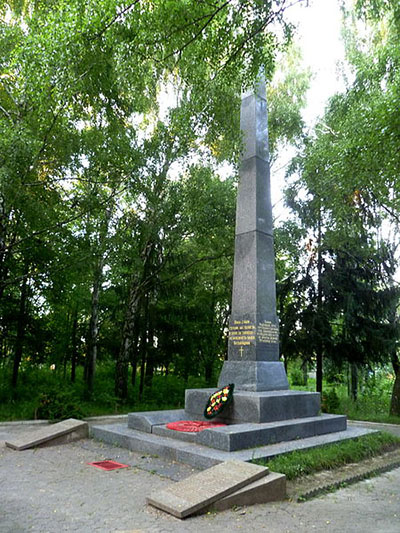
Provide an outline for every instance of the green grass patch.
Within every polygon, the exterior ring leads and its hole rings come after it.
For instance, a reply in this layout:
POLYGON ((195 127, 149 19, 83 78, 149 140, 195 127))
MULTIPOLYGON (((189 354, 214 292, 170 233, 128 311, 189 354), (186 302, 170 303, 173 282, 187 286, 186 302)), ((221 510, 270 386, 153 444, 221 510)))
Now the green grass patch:
POLYGON ((385 432, 378 432, 353 439, 306 450, 296 451, 275 457, 268 461, 258 460, 252 461, 267 467, 272 471, 285 474, 289 481, 302 476, 315 473, 324 470, 331 470, 337 468, 346 464, 358 462, 368 458, 380 455, 395 448, 400 447, 400 438, 385 432))

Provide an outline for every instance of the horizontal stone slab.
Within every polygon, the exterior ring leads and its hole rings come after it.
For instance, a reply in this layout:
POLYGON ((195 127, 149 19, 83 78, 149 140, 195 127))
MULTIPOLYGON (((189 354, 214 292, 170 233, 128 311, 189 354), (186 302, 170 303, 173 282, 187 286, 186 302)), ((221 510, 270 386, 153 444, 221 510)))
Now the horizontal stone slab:
POLYGON ((84 438, 88 436, 88 424, 85 422, 71 418, 54 424, 50 424, 37 430, 32 431, 28 431, 18 436, 18 438, 12 441, 6 441, 5 444, 9 447, 19 451, 39 446, 70 441, 73 439, 84 438))
MULTIPOLYGON (((290 390, 252 392, 235 390, 232 403, 226 407, 219 417, 214 420, 229 423, 259 423, 317 416, 320 410, 320 393, 290 390)), ((208 398, 216 389, 187 389, 185 394, 185 409, 188 418, 203 420, 203 412, 208 398)))
POLYGON ((322 434, 346 430, 346 417, 342 415, 331 415, 325 414, 320 416, 283 421, 266 423, 233 424, 226 426, 207 429, 198 434, 197 442, 210 447, 226 451, 234 451, 303 438, 311 437, 322 434))
POLYGON ((268 468, 253 464, 246 463, 241 461, 228 461, 215 466, 187 478, 165 489, 155 493, 146 499, 148 503, 179 518, 184 518, 194 513, 235 492, 245 486, 267 475, 269 472, 268 468))
POLYGON ((180 420, 185 420, 187 416, 184 410, 180 409, 175 410, 151 411, 129 413, 128 418, 128 426, 129 428, 151 433, 153 426, 161 425, 180 420))

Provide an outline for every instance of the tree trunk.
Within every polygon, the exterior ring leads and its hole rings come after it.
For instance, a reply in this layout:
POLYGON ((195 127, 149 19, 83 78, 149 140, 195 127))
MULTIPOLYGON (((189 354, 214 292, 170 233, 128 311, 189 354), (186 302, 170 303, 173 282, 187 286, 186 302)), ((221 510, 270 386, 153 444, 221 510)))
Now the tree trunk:
POLYGON ((7 277, 6 258, 7 254, 6 237, 6 225, 7 215, 5 205, 5 200, 2 194, 0 194, 0 299, 2 298, 5 288, 5 282, 7 277))
POLYGON ((99 319, 99 296, 101 288, 103 276, 104 259, 104 252, 100 257, 96 266, 92 290, 91 307, 91 315, 89 327, 88 338, 87 367, 87 391, 90 397, 93 392, 94 379, 95 375, 98 345, 99 319))
POLYGON ((140 287, 137 285, 132 283, 130 293, 123 329, 121 345, 116 364, 115 381, 115 393, 118 398, 126 401, 128 392, 128 371, 132 344, 132 340, 134 335, 136 318, 140 305, 140 287))
POLYGON ((75 309, 73 317, 72 331, 71 338, 71 382, 74 383, 76 378, 76 374, 77 354, 78 356, 77 347, 77 328, 78 322, 77 313, 77 309, 75 309))
POLYGON ((112 206, 107 208, 104 219, 100 228, 97 255, 98 253, 97 262, 94 272, 91 303, 91 315, 89 327, 88 338, 87 365, 87 372, 86 376, 87 392, 90 398, 93 392, 93 388, 96 366, 98 345, 99 319, 99 298, 103 277, 103 272, 105 257, 106 239, 110 220, 112 213, 112 206))
POLYGON ((26 266, 21 286, 17 331, 13 366, 12 381, 12 387, 15 389, 17 385, 19 369, 22 358, 23 350, 23 346, 26 328, 26 309, 28 294, 28 266, 26 266))
MULTIPOLYGON (((321 282, 322 272, 322 264, 321 243, 322 239, 321 218, 321 210, 319 211, 318 226, 318 242, 317 265, 317 306, 318 322, 320 323, 322 311, 322 286, 321 282)), ((323 356, 322 333, 321 331, 318 331, 319 337, 317 341, 316 360, 316 391, 322 394, 323 388, 323 356)))
POLYGON ((153 316, 151 310, 149 312, 149 306, 148 303, 146 309, 148 316, 148 334, 146 348, 146 361, 145 384, 146 387, 151 387, 155 369, 155 360, 154 337, 154 324, 153 316))
POLYGON ((358 391, 358 371, 357 366, 355 363, 351 363, 350 366, 350 394, 353 401, 357 401, 358 391))
POLYGON ((139 391, 139 400, 143 400, 144 384, 145 373, 146 353, 146 332, 144 327, 142 334, 140 345, 140 368, 139 391))
POLYGON ((133 275, 130 288, 129 299, 123 327, 121 346, 116 364, 115 383, 115 395, 122 400, 126 400, 128 391, 128 373, 130 358, 134 336, 136 322, 142 296, 149 287, 151 277, 150 272, 150 265, 152 256, 154 249, 154 243, 148 241, 144 247, 142 256, 143 258, 143 272, 140 281, 133 275))
POLYGON ((302 363, 301 368, 303 375, 303 385, 306 386, 307 386, 308 380, 308 364, 307 360, 304 360, 302 363))
POLYGON ((140 374, 139 395, 139 399, 142 400, 144 391, 146 371, 146 362, 148 361, 149 333, 149 297, 147 294, 145 298, 144 309, 144 313, 141 340, 141 363, 140 374))
POLYGON ((136 383, 137 365, 137 360, 136 356, 132 359, 131 364, 131 381, 132 387, 134 387, 136 383))
POLYGON ((391 401, 390 410, 390 414, 394 416, 400 416, 400 363, 397 354, 392 354, 392 363, 395 375, 395 379, 393 387, 391 401))
POLYGON ((134 338, 131 347, 131 354, 130 358, 131 362, 131 382, 133 388, 136 383, 137 365, 139 357, 139 323, 136 319, 134 329, 135 329, 134 338))
POLYGON ((206 359, 205 364, 204 362, 205 378, 206 384, 209 385, 211 384, 213 367, 213 360, 209 359, 206 359))

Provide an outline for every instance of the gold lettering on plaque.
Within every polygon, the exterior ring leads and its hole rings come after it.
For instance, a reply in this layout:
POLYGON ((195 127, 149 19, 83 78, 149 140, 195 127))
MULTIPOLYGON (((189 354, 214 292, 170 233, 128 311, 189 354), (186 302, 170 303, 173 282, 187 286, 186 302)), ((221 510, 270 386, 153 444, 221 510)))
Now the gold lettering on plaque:
POLYGON ((279 342, 279 330, 278 326, 270 321, 265 321, 258 324, 257 331, 257 338, 259 342, 271 344, 279 342))
POLYGON ((254 324, 251 324, 250 320, 234 320, 232 324, 229 328, 229 341, 233 342, 234 346, 248 346, 256 341, 256 328, 254 324))

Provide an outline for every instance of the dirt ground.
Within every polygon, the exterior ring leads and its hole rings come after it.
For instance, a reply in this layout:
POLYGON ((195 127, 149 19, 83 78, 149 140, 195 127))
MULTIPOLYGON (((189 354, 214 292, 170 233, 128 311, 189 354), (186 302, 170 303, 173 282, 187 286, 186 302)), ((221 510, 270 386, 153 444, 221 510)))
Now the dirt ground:
MULTIPOLYGON (((2 425, 0 429, 0 533, 19 533, 31 531, 57 533, 61 531, 85 533, 96 532, 134 533, 155 532, 175 532, 245 531, 277 533, 335 532, 346 533, 400 533, 400 468, 301 503, 294 500, 297 494, 317 488, 327 482, 324 476, 308 478, 301 487, 289 486, 293 500, 233 509, 225 512, 194 517, 182 521, 146 505, 146 496, 194 473, 190 467, 85 439, 69 444, 18 452, 4 446, 4 441, 26 430, 28 426, 2 425), (86 463, 110 458, 129 465, 129 468, 107 472, 94 468, 86 463)), ((346 475, 357 476, 359 466, 350 464, 346 475)), ((394 454, 390 460, 398 458, 394 454)))

